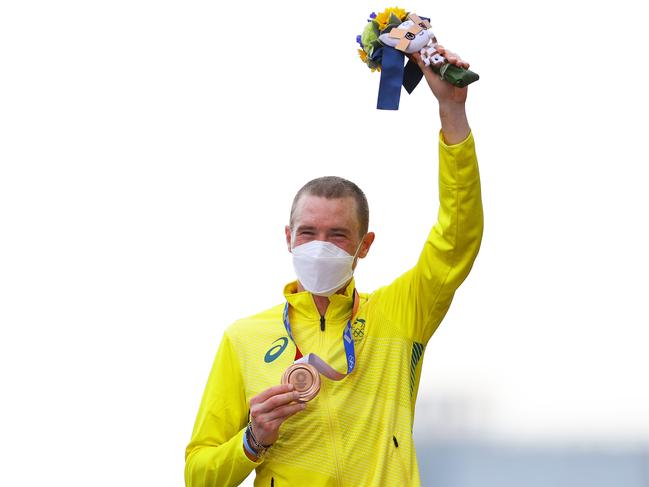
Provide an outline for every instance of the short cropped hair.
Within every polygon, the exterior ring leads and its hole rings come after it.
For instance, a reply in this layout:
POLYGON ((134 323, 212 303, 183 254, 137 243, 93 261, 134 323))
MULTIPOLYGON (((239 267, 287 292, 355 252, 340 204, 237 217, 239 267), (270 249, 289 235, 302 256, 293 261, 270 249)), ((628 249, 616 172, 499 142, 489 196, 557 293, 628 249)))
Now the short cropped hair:
POLYGON ((341 177, 333 176, 326 176, 311 180, 302 187, 296 194, 292 204, 290 216, 290 228, 293 228, 296 209, 300 199, 304 194, 330 199, 334 199, 350 197, 354 199, 356 203, 357 217, 359 223, 361 239, 367 233, 369 226, 369 208, 366 196, 360 188, 354 183, 341 177))

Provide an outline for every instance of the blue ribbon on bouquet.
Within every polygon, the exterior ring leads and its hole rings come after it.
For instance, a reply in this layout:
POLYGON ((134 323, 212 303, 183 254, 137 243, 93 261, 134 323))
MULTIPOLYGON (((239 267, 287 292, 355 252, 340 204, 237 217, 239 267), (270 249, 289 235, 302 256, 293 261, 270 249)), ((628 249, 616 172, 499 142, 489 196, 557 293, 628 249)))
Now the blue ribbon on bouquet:
POLYGON ((381 68, 381 74, 377 104, 377 109, 388 110, 398 110, 400 100, 401 86, 403 86, 410 95, 420 81, 423 76, 422 72, 415 62, 409 60, 404 68, 404 63, 405 57, 404 53, 394 48, 387 46, 382 47, 381 68))

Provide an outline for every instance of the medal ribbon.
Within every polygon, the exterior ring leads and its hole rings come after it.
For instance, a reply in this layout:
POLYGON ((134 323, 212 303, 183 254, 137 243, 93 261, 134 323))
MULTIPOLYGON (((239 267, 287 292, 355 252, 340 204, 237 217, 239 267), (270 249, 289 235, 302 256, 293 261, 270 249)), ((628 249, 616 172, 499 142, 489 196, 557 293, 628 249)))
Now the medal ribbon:
POLYGON ((317 355, 312 353, 303 357, 298 346, 293 337, 290 324, 289 315, 289 303, 287 302, 284 309, 283 320, 287 333, 294 344, 296 348, 296 352, 295 363, 305 363, 314 366, 318 371, 329 379, 338 381, 343 379, 353 371, 356 363, 355 358, 355 351, 351 323, 357 311, 358 307, 357 291, 354 288, 353 295, 353 300, 352 313, 343 332, 342 336, 347 362, 347 373, 345 374, 338 372, 317 355))

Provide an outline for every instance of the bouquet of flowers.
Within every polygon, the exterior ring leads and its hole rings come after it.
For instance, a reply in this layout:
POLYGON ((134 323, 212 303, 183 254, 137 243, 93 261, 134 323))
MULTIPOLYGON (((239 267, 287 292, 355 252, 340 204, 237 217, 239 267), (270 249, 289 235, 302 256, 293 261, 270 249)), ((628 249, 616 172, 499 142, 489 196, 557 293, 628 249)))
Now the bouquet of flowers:
POLYGON ((362 33, 355 38, 360 47, 358 51, 361 59, 373 71, 381 71, 381 81, 377 109, 398 109, 401 84, 411 94, 423 75, 417 64, 411 61, 404 67, 405 54, 420 53, 423 63, 430 67, 446 81, 458 87, 463 87, 479 79, 478 75, 471 71, 449 63, 437 49, 438 43, 431 27, 429 18, 419 16, 413 12, 409 13, 398 7, 391 7, 378 14, 372 12, 362 33))

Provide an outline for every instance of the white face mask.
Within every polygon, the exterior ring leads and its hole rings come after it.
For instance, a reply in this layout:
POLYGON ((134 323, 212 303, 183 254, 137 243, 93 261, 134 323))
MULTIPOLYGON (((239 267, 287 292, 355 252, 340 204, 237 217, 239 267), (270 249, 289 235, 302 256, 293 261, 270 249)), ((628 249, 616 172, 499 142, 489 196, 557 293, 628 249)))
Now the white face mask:
POLYGON ((353 256, 334 244, 324 241, 315 240, 292 248, 293 263, 296 274, 299 281, 305 289, 315 295, 322 296, 331 296, 350 280, 353 275, 353 263, 360 249, 362 240, 353 256))

